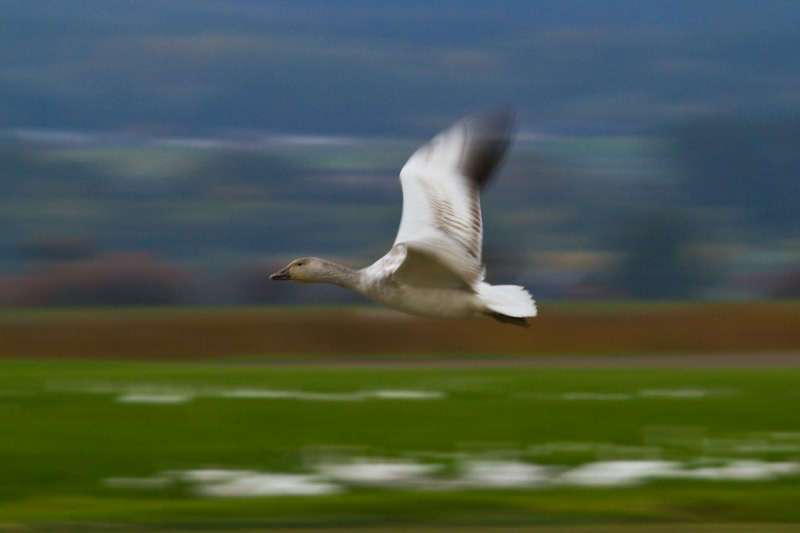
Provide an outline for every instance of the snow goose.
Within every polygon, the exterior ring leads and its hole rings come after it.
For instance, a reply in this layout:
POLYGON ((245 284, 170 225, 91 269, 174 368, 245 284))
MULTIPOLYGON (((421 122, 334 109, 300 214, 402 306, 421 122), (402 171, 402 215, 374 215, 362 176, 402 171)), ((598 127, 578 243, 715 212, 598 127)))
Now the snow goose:
POLYGON ((274 280, 333 283, 361 294, 380 304, 412 315, 435 318, 467 318, 490 316, 500 321, 527 327, 526 317, 534 317, 537 312, 534 300, 523 287, 510 285, 490 285, 484 281, 484 267, 481 262, 482 244, 482 225, 479 193, 507 149, 512 129, 511 113, 495 111, 463 119, 439 134, 412 155, 399 174, 404 200, 398 234, 390 251, 372 265, 356 270, 323 259, 312 257, 297 259, 270 277, 274 280))

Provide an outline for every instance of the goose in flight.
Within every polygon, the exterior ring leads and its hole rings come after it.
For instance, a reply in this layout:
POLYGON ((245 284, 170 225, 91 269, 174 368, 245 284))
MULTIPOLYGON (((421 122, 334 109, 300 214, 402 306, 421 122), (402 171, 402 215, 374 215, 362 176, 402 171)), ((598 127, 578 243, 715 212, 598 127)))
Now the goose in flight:
POLYGON ((536 316, 537 310, 531 295, 522 287, 511 285, 490 285, 484 281, 485 269, 481 261, 482 247, 482 225, 479 194, 508 147, 512 126, 512 117, 507 111, 495 111, 463 119, 437 135, 413 154, 400 172, 403 202, 399 231, 390 252, 369 266, 356 270, 320 258, 310 257, 297 259, 270 277, 274 280, 332 283, 361 294, 384 306, 421 317, 457 319, 490 316, 502 322, 528 327, 527 317, 536 316))

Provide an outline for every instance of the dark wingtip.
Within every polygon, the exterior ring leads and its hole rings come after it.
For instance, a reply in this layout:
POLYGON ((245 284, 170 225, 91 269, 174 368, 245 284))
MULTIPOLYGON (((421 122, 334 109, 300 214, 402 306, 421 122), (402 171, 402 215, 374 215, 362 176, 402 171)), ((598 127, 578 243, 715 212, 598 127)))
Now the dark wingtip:
POLYGON ((526 318, 522 317, 513 317, 499 313, 492 313, 488 315, 502 323, 507 323, 527 328, 531 325, 526 318))
POLYGON ((514 115, 509 108, 499 108, 464 119, 467 135, 465 140, 467 144, 460 166, 462 172, 473 179, 481 186, 486 183, 507 151, 509 145, 515 129, 514 115))

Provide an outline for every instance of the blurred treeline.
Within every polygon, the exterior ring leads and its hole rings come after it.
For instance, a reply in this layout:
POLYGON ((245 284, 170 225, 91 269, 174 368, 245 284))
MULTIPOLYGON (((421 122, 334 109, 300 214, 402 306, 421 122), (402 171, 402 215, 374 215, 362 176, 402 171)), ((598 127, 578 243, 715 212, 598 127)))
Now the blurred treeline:
MULTIPOLYGON (((399 219, 401 195, 397 171, 422 139, 241 137, 195 142, 134 137, 114 140, 90 138, 7 139, 0 148, 0 224, 6 229, 0 237, 0 303, 5 306, 99 304, 205 304, 349 301, 356 297, 336 288, 309 290, 269 281, 267 275, 292 258, 310 254, 332 256, 353 266, 364 266, 390 248, 399 219)), ((794 207, 800 194, 800 117, 775 119, 711 118, 680 122, 648 134, 547 135, 523 129, 496 181, 486 189, 483 200, 489 280, 524 282, 540 299, 597 298, 670 299, 800 297, 800 211, 794 207)))

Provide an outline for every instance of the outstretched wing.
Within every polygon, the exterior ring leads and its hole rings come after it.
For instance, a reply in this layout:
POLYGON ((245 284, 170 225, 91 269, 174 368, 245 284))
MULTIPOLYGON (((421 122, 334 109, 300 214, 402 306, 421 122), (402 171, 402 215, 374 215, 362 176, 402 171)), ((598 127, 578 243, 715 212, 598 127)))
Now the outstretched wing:
POLYGON ((466 284, 471 285, 482 278, 482 225, 480 205, 480 188, 486 183, 508 147, 512 128, 512 117, 508 111, 496 111, 463 119, 439 134, 413 154, 401 171, 400 176, 403 193, 403 205, 400 226, 394 245, 404 243, 408 249, 408 260, 413 258, 416 265, 436 269, 440 266, 451 271, 466 284), (437 265, 424 265, 424 261, 432 261, 437 265))

